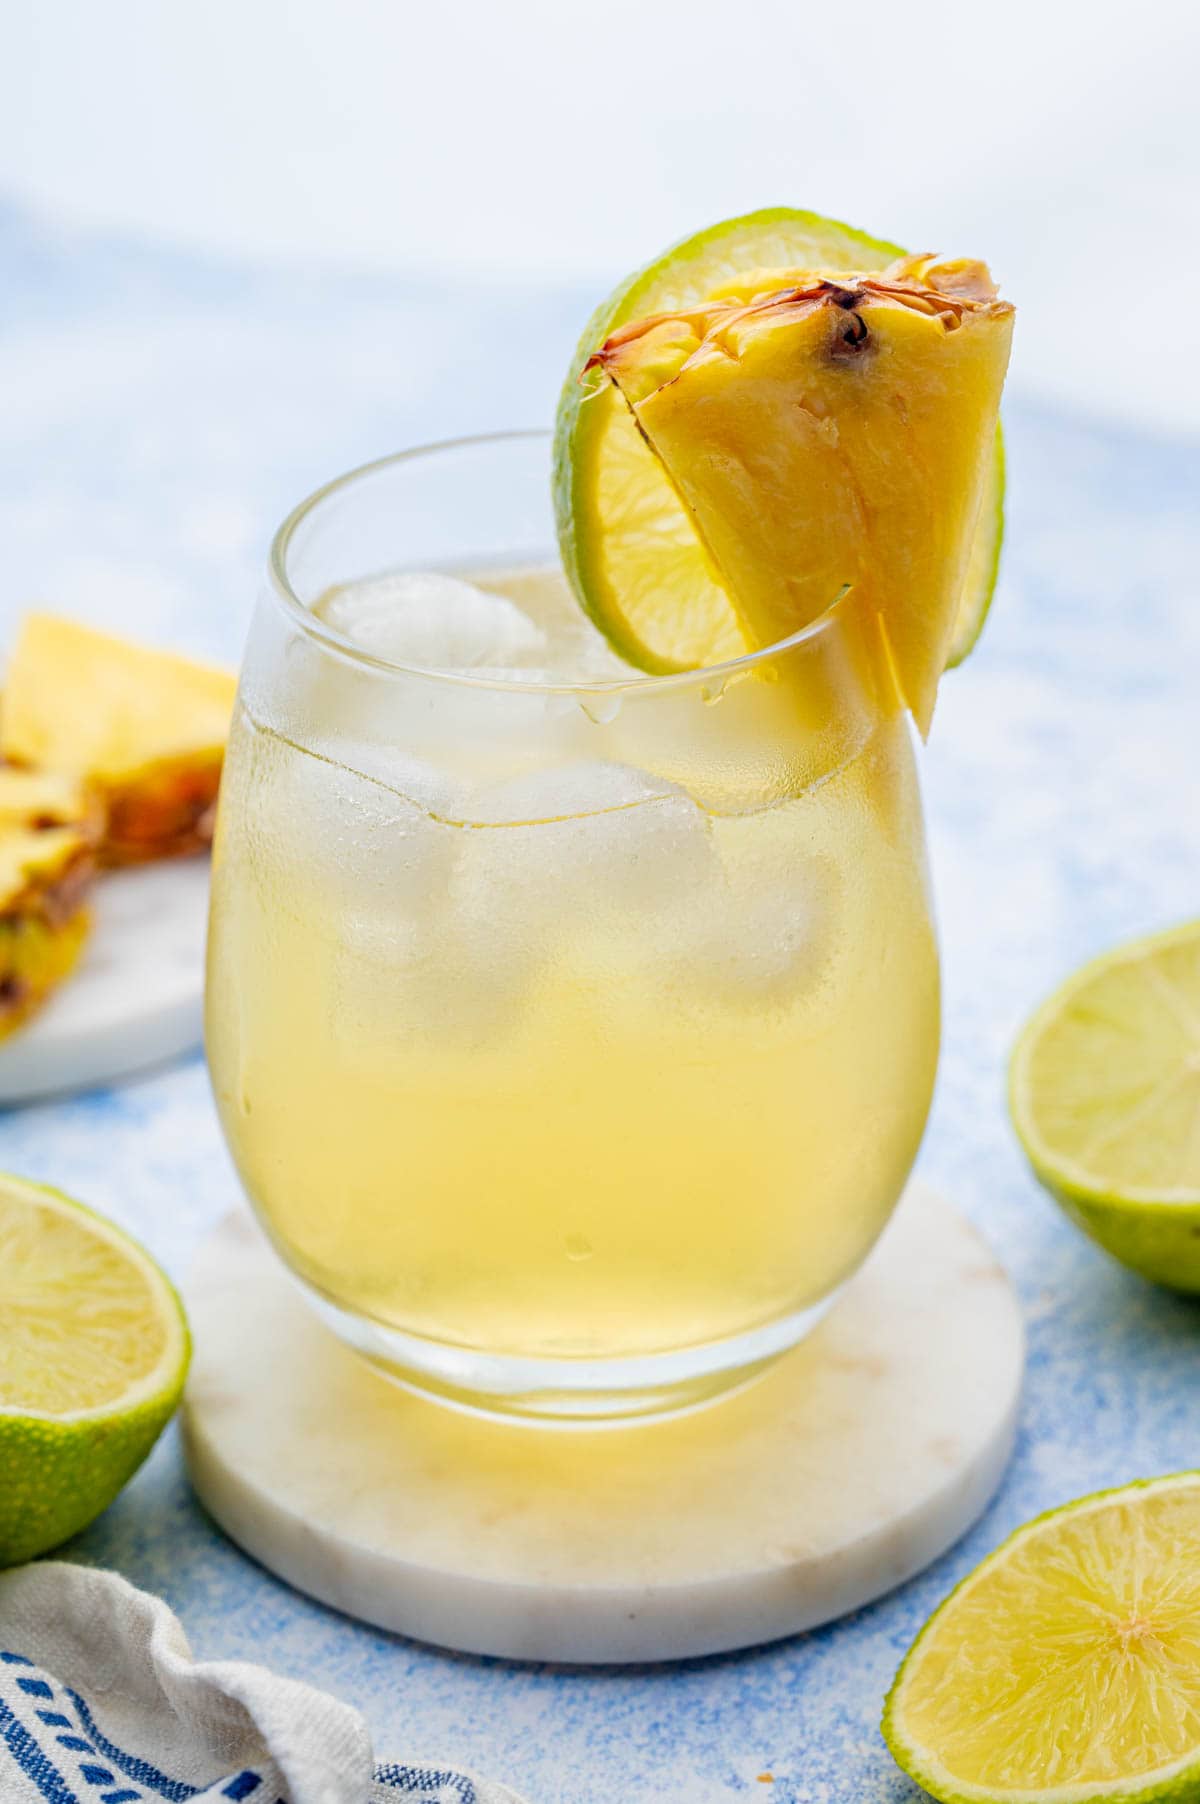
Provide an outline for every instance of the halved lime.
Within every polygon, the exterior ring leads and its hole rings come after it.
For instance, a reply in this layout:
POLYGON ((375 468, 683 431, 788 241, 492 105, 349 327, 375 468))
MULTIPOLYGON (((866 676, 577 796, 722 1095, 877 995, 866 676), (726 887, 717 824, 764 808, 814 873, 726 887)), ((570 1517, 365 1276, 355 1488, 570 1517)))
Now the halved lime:
POLYGON ((1121 946, 1080 969, 1041 1006, 1021 1033, 1010 1066, 1010 1104, 1014 1126, 1036 1175, 1074 1220, 1119 1261, 1170 1288, 1200 1292, 1200 921, 1121 946))
POLYGON ((1191 1472, 1105 1491, 1050 1512, 1019 1530, 970 1574, 923 1627, 900 1669, 885 1706, 883 1733, 899 1765, 942 1804, 1139 1804, 1200 1797, 1200 1473, 1191 1472))
MULTIPOLYGON (((674 490, 616 392, 599 373, 580 380, 587 359, 619 325, 647 314, 696 304, 752 274, 812 268, 864 271, 882 269, 903 254, 900 247, 807 211, 775 207, 719 223, 682 241, 621 283, 592 315, 579 342, 559 401, 554 448, 554 494, 561 558, 578 599, 619 653, 637 667, 651 672, 694 668, 737 656, 747 649, 735 615, 674 490)), ((995 583, 1003 525, 1004 463, 999 433, 991 491, 983 511, 950 659, 955 664, 967 655, 982 630, 995 583)))
POLYGON ((0 1173, 0 1567, 27 1560, 61 1542, 100 1514, 142 1462, 177 1404, 186 1374, 190 1345, 183 1308, 169 1280, 138 1244, 112 1224, 54 1189, 0 1173))

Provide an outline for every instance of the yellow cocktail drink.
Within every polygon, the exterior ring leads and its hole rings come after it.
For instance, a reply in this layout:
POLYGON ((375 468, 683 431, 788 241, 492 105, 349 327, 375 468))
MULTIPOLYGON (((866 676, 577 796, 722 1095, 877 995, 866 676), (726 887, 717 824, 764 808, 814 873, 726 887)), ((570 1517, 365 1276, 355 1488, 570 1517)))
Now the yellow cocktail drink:
MULTIPOLYGON (((792 645, 721 672, 652 679, 604 662, 601 680, 579 684, 580 619, 554 567, 482 577, 510 645, 501 666, 480 659, 443 678, 349 650, 336 635, 388 613, 389 577, 320 591, 308 626, 269 600, 252 641, 221 797, 211 937, 207 1043, 224 1127, 247 1192, 280 1253, 350 1341, 406 1381, 483 1409, 566 1418, 630 1414, 686 1405, 727 1386, 801 1336, 869 1250, 905 1184, 925 1123, 938 1047, 938 971, 908 723, 877 691, 853 612, 841 606, 792 645)), ((432 631, 455 637, 463 595, 431 585, 432 631)))

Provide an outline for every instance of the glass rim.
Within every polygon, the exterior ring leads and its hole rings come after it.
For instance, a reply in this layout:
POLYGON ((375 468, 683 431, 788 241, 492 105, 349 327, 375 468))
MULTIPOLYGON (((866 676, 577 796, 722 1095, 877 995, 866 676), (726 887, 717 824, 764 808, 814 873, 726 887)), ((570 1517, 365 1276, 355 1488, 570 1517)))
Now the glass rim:
POLYGON ((314 614, 293 589, 286 562, 295 533, 325 502, 361 480, 412 461, 467 448, 535 440, 551 441, 553 434, 546 428, 530 427, 463 435, 424 442, 362 463, 318 486, 293 507, 273 535, 267 561, 272 594, 288 615, 322 651, 388 675, 419 679, 482 692, 534 695, 647 694, 684 688, 699 683, 726 682, 827 633, 839 624, 850 587, 847 583, 813 621, 771 644, 713 664, 666 672, 642 672, 631 666, 629 675, 594 679, 540 681, 423 666, 383 656, 360 645, 314 614))

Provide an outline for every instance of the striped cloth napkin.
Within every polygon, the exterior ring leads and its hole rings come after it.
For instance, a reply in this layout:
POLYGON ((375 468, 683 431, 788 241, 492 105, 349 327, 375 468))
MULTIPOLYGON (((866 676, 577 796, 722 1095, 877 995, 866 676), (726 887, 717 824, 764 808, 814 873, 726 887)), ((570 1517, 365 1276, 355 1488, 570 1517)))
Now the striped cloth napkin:
POLYGON ((270 1804, 523 1804, 513 1791, 458 1770, 420 1762, 374 1763, 367 1724, 359 1711, 312 1687, 243 1661, 194 1662, 179 1621, 162 1601, 141 1592, 116 1574, 47 1561, 0 1574, 0 1804, 270 1804))

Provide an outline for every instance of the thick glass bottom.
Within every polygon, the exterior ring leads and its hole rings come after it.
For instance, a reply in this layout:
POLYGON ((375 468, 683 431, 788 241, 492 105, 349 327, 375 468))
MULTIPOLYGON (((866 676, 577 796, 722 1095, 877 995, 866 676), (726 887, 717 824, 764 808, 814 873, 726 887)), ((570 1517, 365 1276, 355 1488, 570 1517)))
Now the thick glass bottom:
POLYGON ((515 1424, 578 1429, 621 1426, 689 1413, 716 1401, 748 1383, 813 1330, 841 1295, 841 1286, 817 1303, 740 1335, 668 1352, 610 1359, 537 1359, 477 1352, 413 1336, 345 1310, 297 1279, 301 1292, 323 1322, 386 1377, 411 1392, 465 1413, 515 1424))

